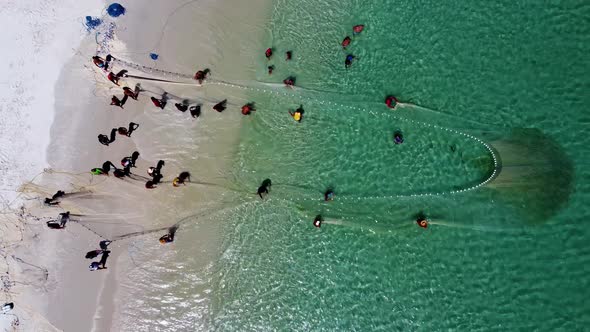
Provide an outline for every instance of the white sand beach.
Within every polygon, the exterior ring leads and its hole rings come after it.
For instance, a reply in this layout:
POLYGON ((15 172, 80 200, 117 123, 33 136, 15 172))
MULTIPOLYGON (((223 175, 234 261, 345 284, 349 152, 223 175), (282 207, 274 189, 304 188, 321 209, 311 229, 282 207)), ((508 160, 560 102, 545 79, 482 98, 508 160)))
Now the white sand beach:
MULTIPOLYGON (((3 316, 2 326, 9 330, 17 316, 22 330, 106 331, 137 330, 135 314, 127 303, 141 295, 131 286, 142 280, 129 280, 134 269, 129 246, 148 251, 155 247, 169 258, 193 242, 195 251, 203 254, 195 263, 207 267, 217 256, 220 239, 219 224, 199 224, 199 239, 183 240, 182 225, 173 244, 162 246, 157 241, 175 222, 184 217, 218 209, 225 194, 223 183, 244 117, 240 113, 240 106, 248 101, 246 97, 213 85, 198 87, 195 80, 183 78, 187 85, 169 84, 130 78, 121 80, 121 86, 143 86, 138 100, 128 100, 123 109, 109 105, 112 94, 122 96, 122 90, 107 80, 104 72, 93 65, 89 58, 97 52, 97 37, 89 34, 79 47, 62 40, 58 48, 65 44, 78 48, 60 57, 52 68, 61 72, 42 73, 57 80, 56 91, 49 96, 35 95, 41 103, 55 104, 56 113, 40 115, 40 105, 29 112, 38 125, 28 124, 31 135, 3 134, 2 138, 21 137, 3 156, 27 155, 28 161, 7 158, 3 166, 9 170, 25 164, 26 170, 17 172, 19 186, 11 179, 13 197, 2 195, 5 202, 16 200, 5 209, 7 223, 2 230, 4 254, 10 281, 20 281, 5 288, 6 301, 15 303, 14 316, 3 316), (108 160, 119 166, 119 160, 137 150, 140 156, 132 178, 118 179, 113 176, 92 176, 89 171, 108 160), (112 252, 105 270, 88 271, 90 261, 83 258, 86 252, 97 248, 101 239, 115 239, 109 248, 112 252), (111 129, 127 125, 131 120, 141 125, 131 137, 117 136, 116 141, 105 147, 97 141, 97 134, 109 134, 111 129), (153 190, 145 189, 146 169, 165 159, 164 182, 153 190), (49 230, 44 223, 66 209, 73 214, 72 220, 64 230, 49 230), (174 188, 170 181, 181 171, 190 171, 194 182, 218 183, 219 187, 194 184, 174 188), (184 100, 202 105, 202 115, 197 119, 176 110, 173 104, 184 100), (57 189, 75 194, 64 197, 59 207, 43 207, 41 197, 50 197, 57 189), (148 97, 161 95, 165 90, 171 98, 163 111, 155 108, 148 97), (228 109, 220 114, 211 109, 212 104, 228 98, 228 109), (45 168, 51 169, 31 182, 27 181, 45 168), (51 140, 45 154, 48 130, 51 123, 51 140)), ((126 63, 134 63, 163 70, 191 75, 198 69, 210 68, 212 78, 232 81, 253 79, 259 66, 258 57, 264 48, 261 39, 273 3, 269 0, 250 2, 210 1, 168 1, 147 6, 141 1, 120 1, 127 10, 125 15, 111 20, 116 23, 115 37, 107 43, 113 56, 126 62, 114 61, 113 71, 128 69, 131 75, 168 79, 174 75, 127 68, 126 63), (160 55, 157 61, 149 59, 151 51, 160 55)), ((72 5, 78 15, 74 19, 81 22, 85 15, 100 15, 72 5)), ((192 330, 207 329, 207 322, 191 322, 192 330)))

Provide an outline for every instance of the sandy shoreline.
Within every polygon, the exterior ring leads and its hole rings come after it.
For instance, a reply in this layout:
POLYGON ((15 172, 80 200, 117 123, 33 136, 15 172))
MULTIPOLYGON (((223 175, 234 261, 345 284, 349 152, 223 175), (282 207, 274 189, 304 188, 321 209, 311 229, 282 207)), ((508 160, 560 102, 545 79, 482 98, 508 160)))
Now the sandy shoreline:
MULTIPOLYGON (((226 92, 215 86, 175 86, 140 82, 146 91, 138 101, 129 100, 123 110, 108 105, 111 94, 122 95, 120 88, 107 81, 89 60, 97 48, 93 38, 87 38, 61 73, 56 94, 57 111, 51 130, 51 142, 48 149, 48 162, 54 171, 44 175, 33 185, 23 187, 30 197, 48 196, 60 189, 70 192, 82 191, 86 193, 64 199, 61 208, 81 215, 63 231, 48 231, 43 221, 53 218, 62 210, 57 208, 43 208, 38 201, 27 205, 23 244, 16 248, 14 256, 32 266, 38 266, 35 273, 28 271, 27 285, 16 291, 20 306, 32 312, 28 317, 37 317, 27 322, 26 330, 46 330, 83 331, 132 330, 133 322, 123 322, 129 310, 124 301, 137 290, 129 289, 129 273, 135 268, 130 263, 129 245, 149 251, 155 242, 159 251, 181 251, 192 248, 180 229, 175 243, 161 248, 156 239, 165 232, 161 230, 141 237, 115 241, 110 247, 113 253, 108 260, 107 270, 90 272, 87 267, 90 261, 83 258, 86 251, 95 249, 102 238, 114 239, 124 234, 168 227, 182 217, 206 210, 221 209, 219 198, 224 196, 224 187, 193 185, 175 189, 168 182, 181 171, 187 170, 192 173, 194 182, 205 181, 223 183, 243 118, 238 108, 248 100, 244 96, 226 92), (135 174, 144 177, 146 168, 161 159, 167 161, 164 169, 165 183, 150 191, 143 187, 144 180, 122 180, 111 177, 91 176, 88 171, 108 160, 119 166, 119 160, 137 149, 141 154, 135 174), (163 111, 157 111, 148 98, 164 90, 180 98, 203 103, 203 115, 198 119, 192 119, 189 114, 177 112, 171 104, 163 111), (108 147, 98 144, 96 137, 99 133, 108 134, 111 128, 127 125, 131 121, 141 124, 140 128, 129 138, 120 136, 108 147), (228 110, 219 114, 210 109, 211 104, 224 98, 229 98, 228 110), (43 219, 31 220, 31 215, 43 219), (47 316, 46 320, 34 311, 47 316)), ((146 7, 135 1, 122 2, 129 12, 118 21, 117 40, 112 43, 112 54, 127 60, 172 71, 191 74, 198 68, 211 68, 214 77, 235 80, 251 79, 258 68, 252 58, 262 47, 260 40, 272 1, 262 0, 252 4, 232 4, 228 1, 205 1, 198 4, 176 1, 146 7), (247 27, 239 34, 229 35, 218 26, 241 22, 247 27), (152 48, 160 54, 160 60, 154 63, 143 51, 152 48), (201 19, 186 25, 186 20, 200 15, 201 19), (145 20, 155 22, 145 31, 145 20), (160 38, 154 46, 154 35, 160 38), (191 39, 190 46, 183 41, 191 39)), ((221 242, 219 224, 199 223, 198 249, 202 256, 195 264, 209 266, 219 254, 217 250, 221 242)), ((132 87, 137 81, 128 80, 127 84, 132 87)), ((19 235, 20 231, 10 230, 10 234, 19 235)), ((116 63, 114 70, 124 69, 116 63)))

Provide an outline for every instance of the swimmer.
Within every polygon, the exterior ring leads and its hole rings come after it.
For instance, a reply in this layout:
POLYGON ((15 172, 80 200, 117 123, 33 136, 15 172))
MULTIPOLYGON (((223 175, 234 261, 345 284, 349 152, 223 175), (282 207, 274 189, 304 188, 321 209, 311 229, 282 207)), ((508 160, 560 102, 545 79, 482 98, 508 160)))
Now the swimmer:
POLYGON ((397 130, 394 134, 394 143, 397 144, 402 144, 404 141, 402 133, 398 131, 397 130))
POLYGON ((325 201, 331 201, 333 200, 335 195, 332 189, 328 189, 325 193, 324 195, 325 201))
POLYGON ((200 116, 201 112, 201 106, 199 105, 193 105, 195 106, 190 106, 189 109, 190 113, 193 118, 198 118, 200 116))
MULTIPOLYGON (((132 122, 130 122, 128 126, 128 128, 123 127, 119 127, 117 130, 118 133, 125 136, 130 137, 133 131, 134 131, 140 126, 136 123, 132 122)), ((111 134, 112 136, 112 131, 111 134)))
POLYGON ((387 96, 385 100, 385 104, 388 105, 386 106, 392 109, 396 109, 395 108, 398 103, 398 100, 393 96, 387 96))
POLYGON ((273 52, 272 48, 268 48, 265 52, 265 57, 266 55, 267 60, 271 60, 270 59, 272 56, 273 52))
POLYGON ((351 42, 351 38, 348 36, 346 36, 342 42, 341 44, 344 49, 349 46, 351 42))
POLYGON ((159 242, 163 244, 165 244, 170 243, 174 241, 174 237, 178 227, 174 226, 170 228, 168 233, 161 237, 160 236, 159 242))
POLYGON ((210 71, 208 68, 206 69, 197 71, 194 77, 194 79, 198 81, 199 84, 202 84, 202 81, 206 78, 210 71))
POLYGON ((49 206, 58 205, 59 203, 58 199, 65 196, 67 194, 63 191, 59 190, 50 198, 45 198, 44 204, 49 205, 49 206))
POLYGON ((426 218, 424 217, 419 217, 416 221, 419 227, 426 229, 428 227, 428 223, 426 218))
POLYGON ((294 86, 295 82, 295 77, 293 76, 291 76, 287 78, 283 81, 286 86, 290 87, 294 86))
POLYGON ((270 179, 265 179, 262 183, 260 187, 258 188, 257 193, 260 197, 262 200, 263 198, 262 193, 263 195, 263 193, 267 195, 269 194, 269 190, 272 185, 272 183, 270 179))
POLYGON ((226 108, 227 99, 224 99, 224 100, 214 105, 213 108, 215 110, 218 112, 221 112, 225 110, 226 108))
POLYGON ((364 30, 364 25, 355 25, 353 28, 353 34, 356 35, 360 33, 364 30))
POLYGON ((254 109, 254 103, 252 102, 247 104, 243 106, 242 105, 241 111, 243 115, 250 115, 252 111, 253 112, 257 110, 254 109))
POLYGON ((346 56, 345 63, 345 68, 349 68, 352 64, 353 59, 355 59, 355 57, 351 54, 350 54, 346 56))
POLYGON ((302 107, 302 105, 300 105, 300 106, 297 110, 293 111, 295 112, 289 111, 289 113, 293 118, 295 121, 300 122, 302 121, 302 116, 303 118, 304 111, 302 107))
POLYGON ((267 67, 268 71, 268 74, 271 75, 272 75, 273 72, 275 68, 273 65, 267 67))
POLYGON ((324 219, 320 216, 322 215, 317 215, 314 220, 313 223, 314 226, 318 228, 320 228, 323 220, 324 219))
POLYGON ((287 51, 286 54, 286 61, 288 61, 292 59, 292 51, 287 51))

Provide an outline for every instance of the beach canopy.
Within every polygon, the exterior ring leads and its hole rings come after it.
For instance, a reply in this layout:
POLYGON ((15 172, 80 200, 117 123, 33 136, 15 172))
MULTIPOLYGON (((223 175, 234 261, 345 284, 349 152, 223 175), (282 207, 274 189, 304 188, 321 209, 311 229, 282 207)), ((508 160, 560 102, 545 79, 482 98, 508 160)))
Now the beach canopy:
POLYGON ((118 3, 112 3, 107 9, 107 13, 112 17, 117 17, 125 14, 125 8, 121 5, 118 3))

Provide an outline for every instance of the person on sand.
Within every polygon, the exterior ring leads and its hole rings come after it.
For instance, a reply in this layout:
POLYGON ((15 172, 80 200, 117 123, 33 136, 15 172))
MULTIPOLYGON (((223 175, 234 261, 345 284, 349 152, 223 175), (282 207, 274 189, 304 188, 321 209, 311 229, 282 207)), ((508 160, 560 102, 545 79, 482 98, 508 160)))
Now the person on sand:
POLYGON ((116 137, 117 129, 115 128, 114 127, 111 131, 110 136, 110 140, 109 137, 103 134, 99 134, 98 137, 99 144, 100 143, 104 145, 107 146, 111 143, 115 141, 116 137))
POLYGON ((182 112, 186 112, 188 109, 188 104, 184 103, 176 103, 174 104, 177 109, 178 110, 182 112))
POLYGON ((193 105, 195 106, 190 106, 189 109, 190 113, 193 118, 198 118, 200 116, 201 112, 201 106, 199 105, 193 105))
POLYGON ((116 170, 117 169, 115 165, 111 162, 109 161, 105 161, 102 166, 102 168, 95 168, 91 170, 92 173, 96 175, 106 175, 108 176, 111 169, 111 167, 116 170))
POLYGON ((151 98, 150 98, 153 104, 157 107, 161 109, 164 109, 167 103, 166 99, 162 98, 163 99, 158 99, 152 96, 151 98))
POLYGON ((273 71, 274 71, 275 67, 276 66, 272 65, 267 67, 268 71, 268 74, 271 75, 272 75, 273 71))
POLYGON ((268 195, 269 193, 270 188, 272 185, 272 183, 270 179, 265 179, 259 187, 257 191, 257 194, 261 197, 259 198, 263 199, 263 195, 262 194, 268 195))
POLYGON ((169 229, 167 234, 163 235, 159 240, 160 243, 165 244, 170 243, 174 241, 175 234, 178 228, 179 227, 174 226, 169 229))
POLYGON ((107 74, 107 79, 113 83, 118 86, 119 84, 119 76, 115 75, 113 72, 109 72, 108 76, 107 74))
POLYGON ((131 88, 127 87, 123 87, 124 95, 130 97, 135 100, 137 100, 140 92, 139 84, 138 83, 135 87, 135 90, 131 90, 131 88))
POLYGON ((122 99, 120 99, 114 95, 113 95, 111 100, 111 104, 109 105, 112 105, 120 107, 123 109, 123 106, 126 102, 128 98, 127 94, 126 96, 125 94, 122 99))
POLYGON ((67 212, 59 214, 58 220, 52 220, 47 222, 47 226, 52 229, 64 229, 67 223, 70 219, 70 213, 68 210, 67 212))
POLYGON ((214 105, 213 108, 215 110, 218 112, 221 112, 225 110, 226 108, 227 99, 224 99, 224 100, 214 105))
POLYGON ((175 178, 172 183, 173 185, 173 186, 177 187, 181 184, 187 185, 186 184, 185 182, 190 182, 190 173, 185 171, 186 172, 181 172, 178 177, 175 178))
POLYGON ((109 240, 103 240, 99 242, 99 246, 102 250, 106 250, 108 249, 108 245, 111 245, 109 244, 113 242, 109 240))
POLYGON ((244 115, 250 115, 252 111, 253 112, 257 110, 254 109, 254 104, 252 101, 251 103, 245 104, 241 109, 241 113, 244 115))
POLYGON ((60 204, 59 203, 58 199, 63 197, 67 194, 63 191, 59 190, 50 198, 45 198, 44 203, 45 204, 51 206, 56 205, 60 204))
POLYGON ((106 70, 105 67, 105 61, 101 58, 98 56, 93 56, 92 59, 93 63, 98 67, 104 70, 106 70))
POLYGON ((300 107, 293 112, 291 111, 289 111, 289 114, 292 116, 295 121, 300 122, 302 121, 302 116, 303 118, 304 111, 302 107, 302 105, 300 105, 300 107))
POLYGON ((266 55, 267 60, 271 60, 270 59, 272 56, 273 52, 272 48, 268 48, 265 52, 265 57, 266 55))
POLYGON ((119 127, 117 130, 117 132, 121 135, 129 137, 131 136, 132 132, 136 130, 139 126, 137 123, 131 122, 130 122, 128 126, 128 129, 124 127, 119 127))
POLYGON ((288 51, 284 54, 286 54, 286 61, 288 61, 292 59, 292 51, 288 51))
POLYGON ((118 178, 124 178, 125 176, 129 176, 132 174, 130 170, 131 166, 129 164, 122 169, 116 169, 113 173, 114 176, 118 178))
POLYGON ((103 251, 102 254, 101 258, 99 262, 92 262, 90 266, 89 267, 90 271, 94 271, 102 269, 106 269, 106 263, 110 253, 109 249, 105 251, 103 251))

